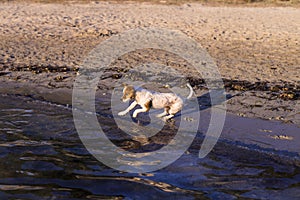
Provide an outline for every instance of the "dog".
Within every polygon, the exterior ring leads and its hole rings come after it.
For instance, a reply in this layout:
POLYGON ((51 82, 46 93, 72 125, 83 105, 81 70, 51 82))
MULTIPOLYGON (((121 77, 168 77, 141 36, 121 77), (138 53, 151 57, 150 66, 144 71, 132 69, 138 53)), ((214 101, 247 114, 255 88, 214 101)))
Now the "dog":
MULTIPOLYGON (((164 93, 154 92, 138 87, 130 86, 132 85, 123 84, 124 88, 123 89, 123 95, 120 101, 127 102, 133 99, 133 101, 127 109, 118 113, 119 116, 124 116, 137 105, 141 105, 141 108, 135 110, 132 117, 136 118, 138 114, 144 112, 149 112, 150 108, 159 109, 164 109, 163 113, 156 115, 157 117, 162 118, 165 122, 175 116, 175 114, 182 110, 184 102, 183 99, 174 93, 164 93)), ((187 87, 191 90, 187 98, 190 99, 194 93, 194 92, 190 84, 188 82, 187 87)))

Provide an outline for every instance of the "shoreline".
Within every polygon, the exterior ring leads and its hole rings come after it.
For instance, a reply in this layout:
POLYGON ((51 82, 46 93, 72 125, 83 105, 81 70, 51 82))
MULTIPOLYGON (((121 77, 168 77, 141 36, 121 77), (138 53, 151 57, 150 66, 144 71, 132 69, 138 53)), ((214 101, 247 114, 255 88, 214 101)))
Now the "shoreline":
MULTIPOLYGON (((300 149, 298 143, 300 137, 299 133, 300 127, 295 124, 289 124, 279 120, 269 120, 258 118, 248 117, 244 117, 228 112, 226 118, 224 126, 218 142, 220 146, 233 146, 237 148, 255 152, 259 154, 266 155, 279 162, 285 163, 287 162, 291 165, 300 166, 300 149)), ((18 100, 24 100, 24 104, 38 104, 42 103, 54 108, 54 110, 61 108, 66 109, 71 112, 72 108, 71 104, 72 92, 70 89, 63 88, 51 89, 45 89, 45 87, 34 88, 39 92, 33 93, 31 88, 24 88, 24 84, 18 86, 14 84, 7 84, 4 89, 14 89, 15 91, 11 93, 4 93, 4 90, 0 88, 0 97, 18 100)), ((199 149, 208 127, 210 120, 211 108, 207 107, 200 111, 201 120, 199 122, 199 127, 197 136, 194 139, 194 146, 193 144, 191 150, 199 149)), ((110 101, 109 94, 104 94, 98 91, 96 95, 96 103, 99 108, 100 104, 105 104, 110 101)), ((19 104, 21 103, 17 101, 15 102, 10 102, 10 105, 19 104)), ((96 109, 97 114, 103 114, 96 109)), ((141 142, 138 139, 137 142, 141 142)))

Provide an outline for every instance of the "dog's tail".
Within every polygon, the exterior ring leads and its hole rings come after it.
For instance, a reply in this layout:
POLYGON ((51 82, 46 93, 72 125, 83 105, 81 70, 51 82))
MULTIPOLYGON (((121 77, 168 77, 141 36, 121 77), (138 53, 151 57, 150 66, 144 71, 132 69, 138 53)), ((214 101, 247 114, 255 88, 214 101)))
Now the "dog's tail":
POLYGON ((187 83, 187 86, 190 90, 190 92, 188 96, 187 95, 187 99, 189 99, 193 96, 194 92, 193 89, 189 83, 187 83))

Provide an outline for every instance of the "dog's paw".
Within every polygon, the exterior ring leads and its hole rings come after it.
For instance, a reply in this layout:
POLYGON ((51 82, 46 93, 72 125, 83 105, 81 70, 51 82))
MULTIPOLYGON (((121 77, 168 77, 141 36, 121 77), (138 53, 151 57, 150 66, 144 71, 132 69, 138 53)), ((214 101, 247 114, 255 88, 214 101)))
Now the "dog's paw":
POLYGON ((128 113, 126 112, 122 111, 117 114, 120 116, 124 116, 128 113))
POLYGON ((166 117, 162 117, 162 120, 165 122, 169 121, 168 120, 168 118, 166 117))
POLYGON ((162 117, 162 120, 165 122, 172 121, 173 120, 173 116, 164 116, 166 117, 162 117))

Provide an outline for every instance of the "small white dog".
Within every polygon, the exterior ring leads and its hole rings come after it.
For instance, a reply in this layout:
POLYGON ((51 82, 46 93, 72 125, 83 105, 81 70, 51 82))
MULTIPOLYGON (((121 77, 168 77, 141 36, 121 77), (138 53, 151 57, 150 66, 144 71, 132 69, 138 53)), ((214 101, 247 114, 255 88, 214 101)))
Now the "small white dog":
MULTIPOLYGON (((139 113, 149 111, 151 107, 155 109, 160 109, 164 108, 164 112, 156 116, 162 118, 163 116, 164 122, 172 118, 178 112, 182 109, 183 105, 183 100, 177 95, 173 93, 166 93, 152 92, 148 90, 138 87, 134 87, 123 83, 124 88, 123 91, 123 95, 121 99, 124 103, 130 100, 134 100, 127 109, 118 113, 119 116, 124 116, 137 105, 140 105, 142 108, 134 111, 133 116, 135 119, 139 113)), ((191 98, 194 92, 190 84, 187 84, 190 90, 187 100, 191 98)))

